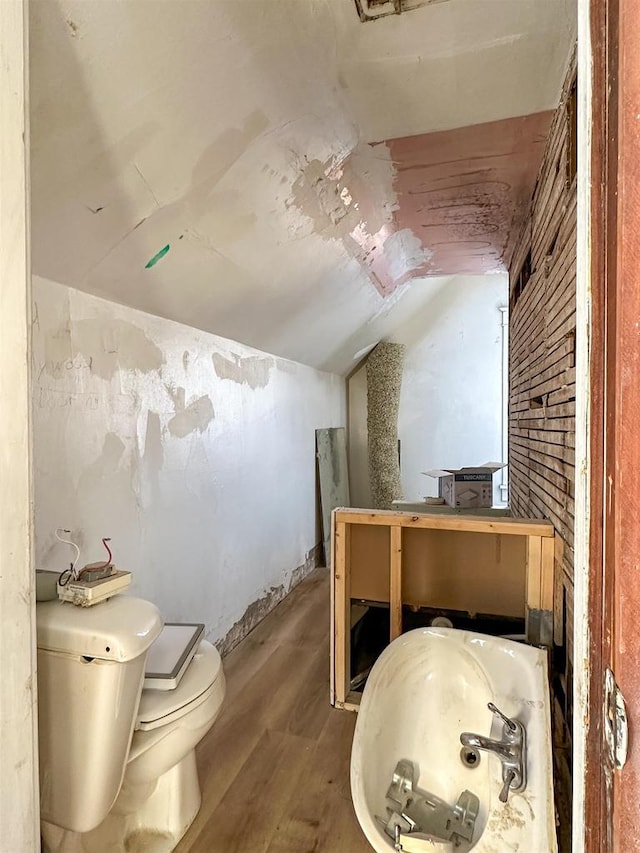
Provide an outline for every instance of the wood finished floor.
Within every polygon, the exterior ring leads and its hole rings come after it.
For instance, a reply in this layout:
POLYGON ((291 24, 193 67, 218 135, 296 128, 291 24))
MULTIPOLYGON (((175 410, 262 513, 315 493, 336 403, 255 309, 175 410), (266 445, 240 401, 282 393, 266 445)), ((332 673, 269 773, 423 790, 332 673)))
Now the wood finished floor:
POLYGON ((223 660, 228 689, 220 716, 197 750, 203 800, 200 812, 177 848, 175 853, 372 853, 354 814, 350 796, 349 761, 356 714, 333 709, 329 704, 329 573, 321 568, 297 587, 257 628, 223 660))

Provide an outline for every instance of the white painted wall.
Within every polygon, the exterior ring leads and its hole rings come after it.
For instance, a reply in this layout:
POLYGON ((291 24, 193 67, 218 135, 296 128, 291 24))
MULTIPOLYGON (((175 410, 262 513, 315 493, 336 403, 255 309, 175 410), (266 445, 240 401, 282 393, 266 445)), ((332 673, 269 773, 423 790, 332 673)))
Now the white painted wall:
MULTIPOLYGON (((454 277, 422 285, 431 288, 428 299, 423 299, 415 313, 404 320, 390 339, 407 345, 399 414, 399 430, 403 495, 406 500, 421 500, 424 496, 437 494, 437 481, 420 474, 427 469, 478 465, 490 460, 500 461, 502 456, 502 315, 499 308, 507 303, 508 280, 506 275, 454 277)), ((350 469, 353 503, 368 506, 368 468, 366 448, 366 382, 364 365, 349 381, 350 469)), ((499 478, 496 474, 494 489, 494 504, 500 505, 499 478)))
POLYGON ((36 546, 37 566, 52 569, 65 568, 70 552, 53 537, 57 526, 72 528, 83 550, 81 564, 102 558, 101 536, 111 536, 116 565, 134 571, 132 592, 156 602, 167 620, 203 621, 211 640, 222 639, 250 604, 281 585, 287 590, 293 572, 320 539, 316 518, 315 427, 344 426, 344 380, 173 322, 130 309, 46 280, 34 280, 34 410, 36 546))
POLYGON ((402 450, 402 478, 404 494, 408 500, 437 494, 437 481, 419 473, 427 469, 478 465, 491 460, 500 461, 502 453, 502 317, 498 307, 507 302, 507 275, 457 278, 442 294, 442 299, 432 305, 424 335, 407 349, 399 418, 399 434, 402 450))

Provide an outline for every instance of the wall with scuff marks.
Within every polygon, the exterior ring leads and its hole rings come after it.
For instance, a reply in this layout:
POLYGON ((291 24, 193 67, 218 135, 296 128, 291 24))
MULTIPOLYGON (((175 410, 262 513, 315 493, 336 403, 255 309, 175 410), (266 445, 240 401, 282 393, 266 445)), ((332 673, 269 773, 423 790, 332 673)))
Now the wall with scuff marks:
POLYGON ((66 568, 70 550, 54 540, 55 527, 70 527, 82 550, 81 564, 103 558, 101 537, 110 535, 116 565, 134 571, 133 593, 156 602, 167 620, 202 621, 211 640, 240 639, 244 627, 264 614, 313 563, 314 548, 321 538, 316 519, 315 428, 345 425, 344 381, 336 376, 275 357, 195 329, 124 307, 43 279, 34 280, 34 406, 36 559, 38 568, 66 568))
MULTIPOLYGON (((406 346, 398 422, 398 433, 401 444, 401 474, 404 500, 421 500, 424 496, 437 494, 437 481, 420 473, 428 469, 481 464, 490 460, 500 460, 502 451, 502 349, 500 305, 507 304, 507 275, 451 277, 433 284, 416 311, 402 322, 391 339, 406 346)), ((354 503, 371 506, 368 479, 365 376, 364 365, 349 380, 350 480, 354 503)), ((499 488, 495 482, 494 501, 499 503, 499 488)), ((426 290, 430 285, 426 279, 419 285, 426 290)))

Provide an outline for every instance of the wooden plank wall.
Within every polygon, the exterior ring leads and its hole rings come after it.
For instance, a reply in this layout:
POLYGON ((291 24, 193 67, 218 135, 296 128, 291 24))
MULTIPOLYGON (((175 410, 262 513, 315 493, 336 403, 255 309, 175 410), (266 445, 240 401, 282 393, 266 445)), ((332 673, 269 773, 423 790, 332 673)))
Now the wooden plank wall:
POLYGON ((517 517, 546 517, 553 523, 559 538, 555 556, 554 625, 554 682, 556 709, 560 714, 565 738, 571 730, 573 575, 575 433, 576 226, 575 125, 575 86, 576 64, 574 56, 568 70, 559 107, 553 119, 528 218, 523 227, 510 269, 509 442, 510 499, 512 514, 517 517))

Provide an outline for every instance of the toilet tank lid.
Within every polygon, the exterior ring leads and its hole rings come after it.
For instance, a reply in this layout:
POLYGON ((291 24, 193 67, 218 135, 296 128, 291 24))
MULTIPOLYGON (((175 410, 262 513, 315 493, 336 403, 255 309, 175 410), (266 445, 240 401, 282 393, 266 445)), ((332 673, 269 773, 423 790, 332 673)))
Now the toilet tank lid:
POLYGON ((150 602, 130 596, 121 594, 94 606, 85 608, 57 600, 38 603, 36 609, 37 633, 37 644, 40 649, 121 662, 131 660, 145 653, 162 629, 162 619, 157 608, 150 602))

